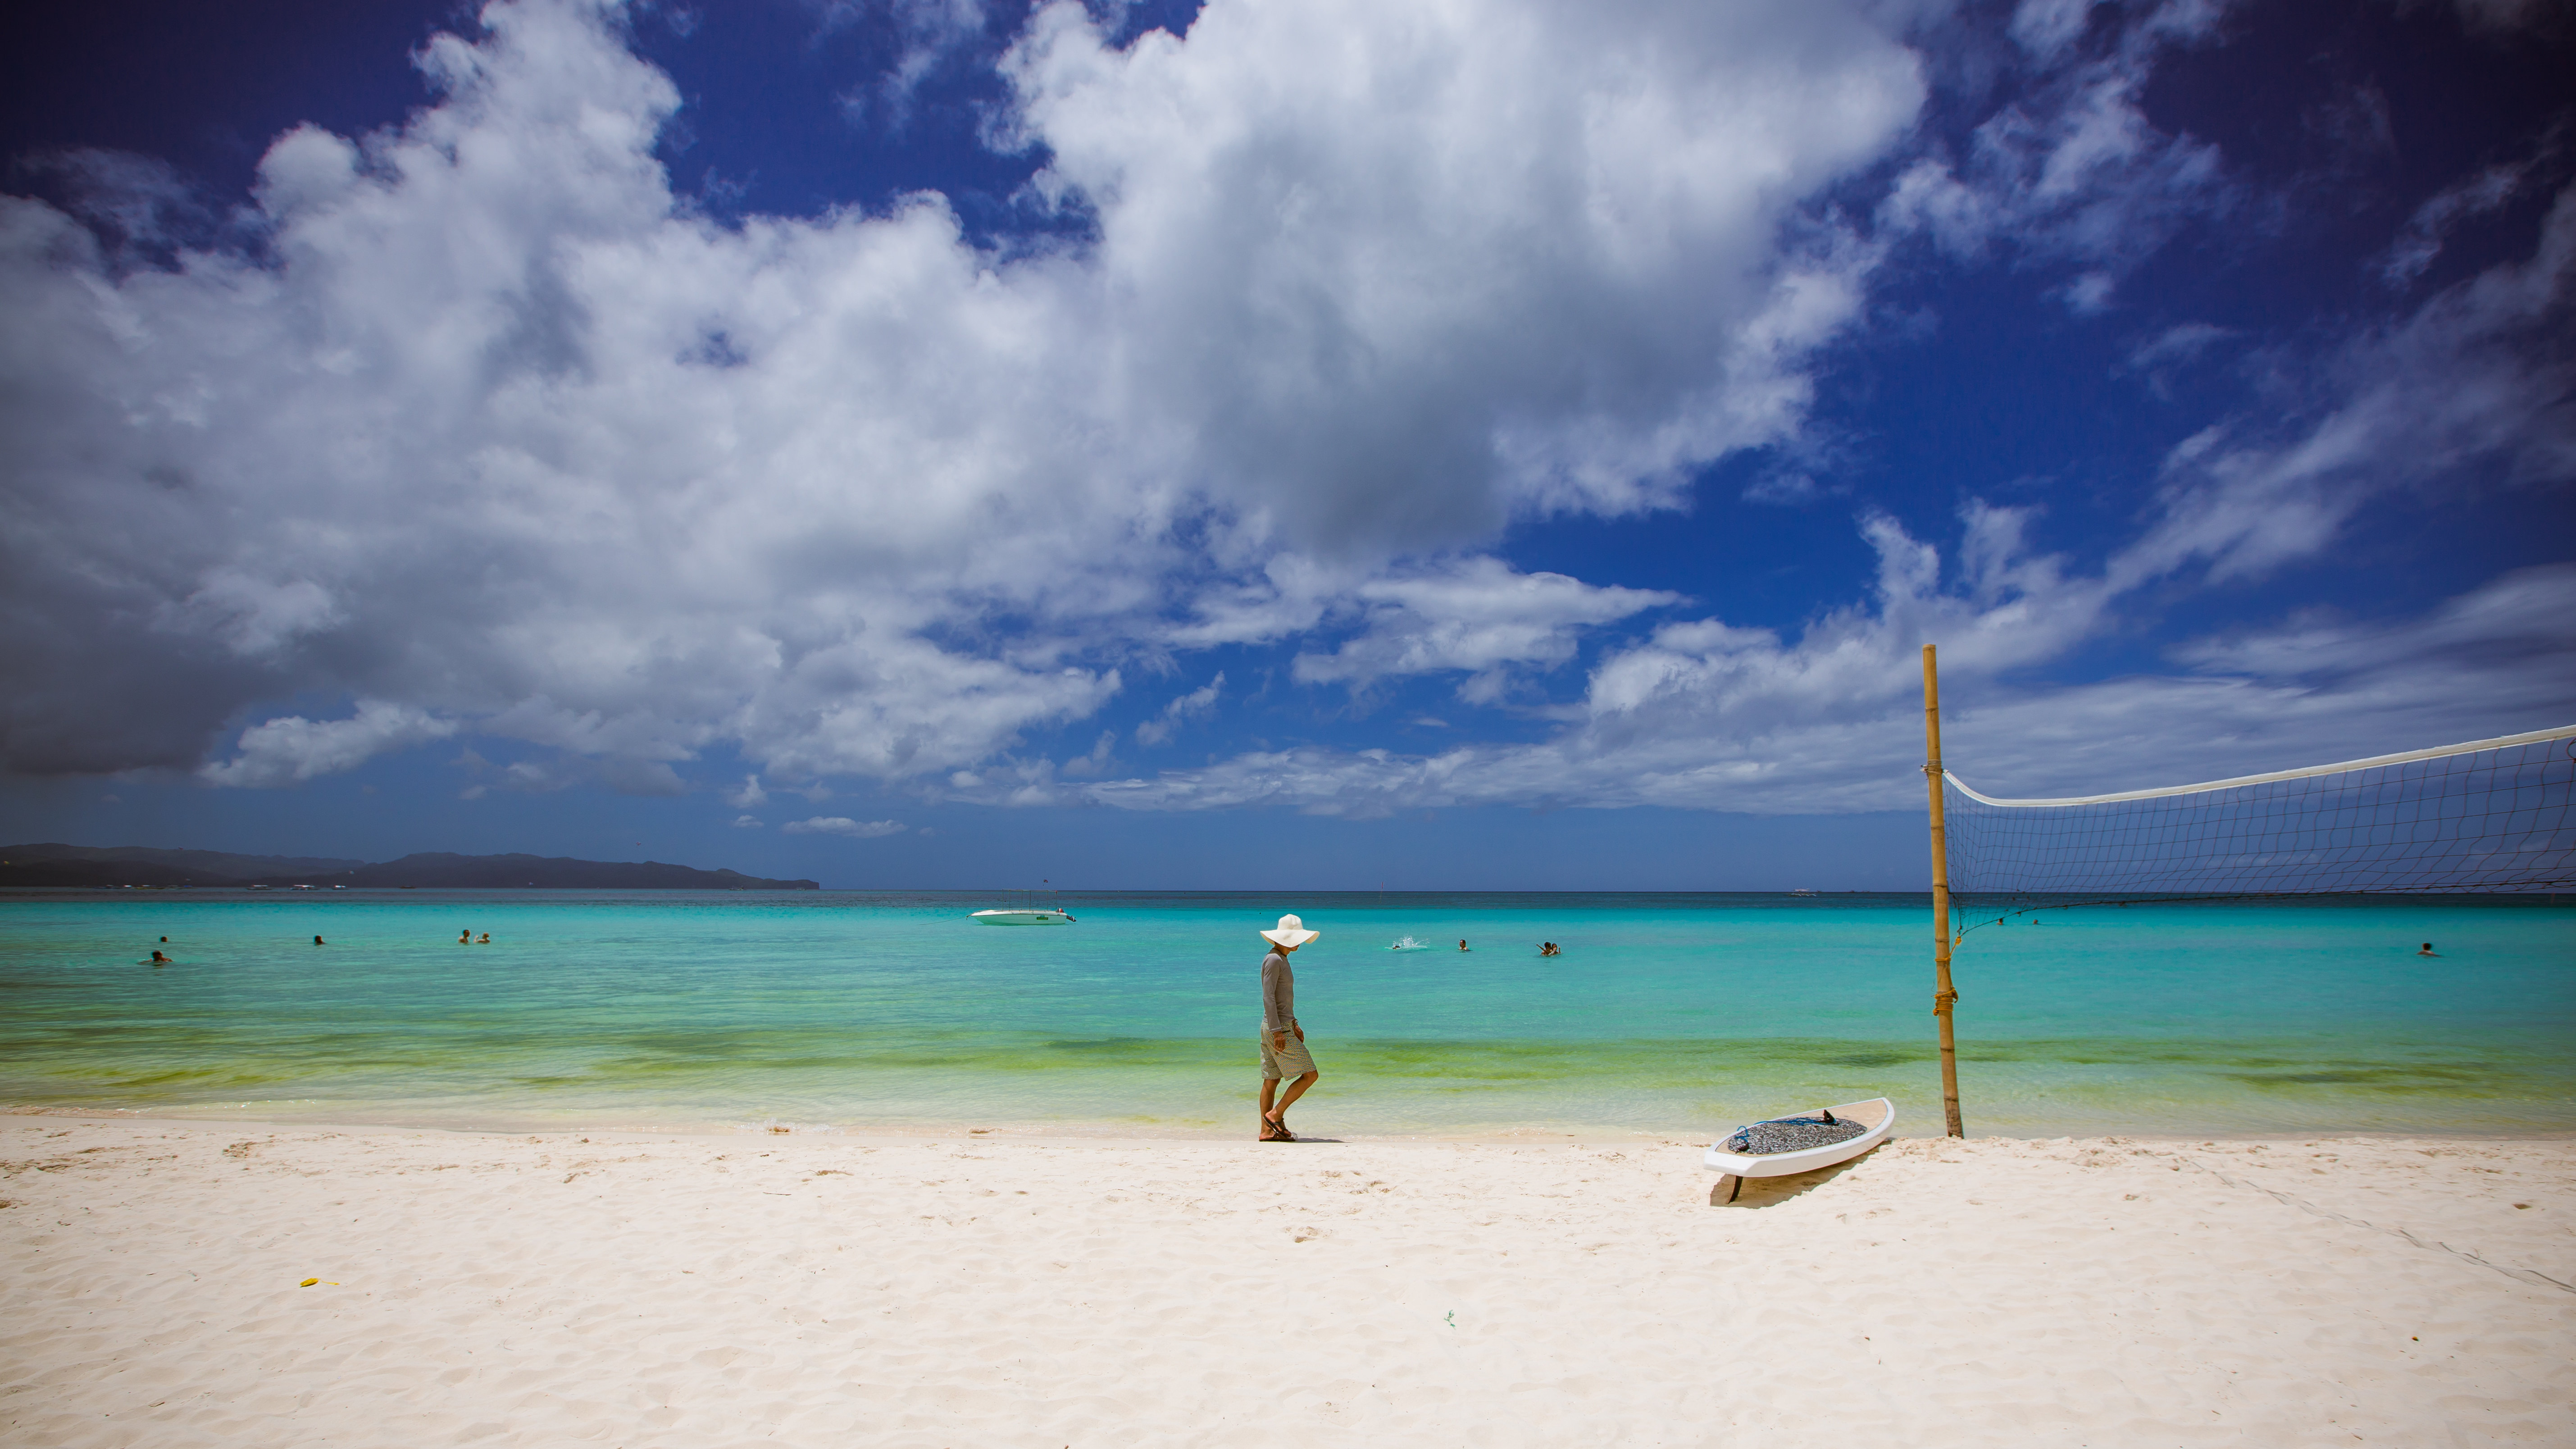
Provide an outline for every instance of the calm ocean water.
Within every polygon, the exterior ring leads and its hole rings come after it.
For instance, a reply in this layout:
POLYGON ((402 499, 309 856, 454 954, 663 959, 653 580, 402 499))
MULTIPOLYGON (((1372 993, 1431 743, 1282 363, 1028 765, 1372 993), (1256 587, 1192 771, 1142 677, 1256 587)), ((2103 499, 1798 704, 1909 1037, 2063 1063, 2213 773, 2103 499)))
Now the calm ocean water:
MULTIPOLYGON (((1008 895, 501 893, 89 892, 0 899, 0 1103, 182 1114, 497 1128, 1052 1125, 1172 1134, 1245 1132, 1256 1079, 1258 929, 1293 909, 1326 934, 1296 956, 1299 1010, 1326 1078, 1298 1115, 1306 1131, 1353 1135, 1610 1130, 1703 1134, 1779 1110, 1886 1093, 1898 1101, 1901 1132, 1938 1132, 1928 905, 1923 897, 1616 894, 1070 895, 1071 928, 990 928, 966 916, 1008 895), (1408 934, 1440 949, 1390 952, 1408 934), (175 965, 149 964, 162 935, 175 965)), ((2563 902, 2426 900, 2088 908, 1970 933, 1957 958, 1963 1098, 1975 1134, 2576 1131, 2576 896, 2563 902)))

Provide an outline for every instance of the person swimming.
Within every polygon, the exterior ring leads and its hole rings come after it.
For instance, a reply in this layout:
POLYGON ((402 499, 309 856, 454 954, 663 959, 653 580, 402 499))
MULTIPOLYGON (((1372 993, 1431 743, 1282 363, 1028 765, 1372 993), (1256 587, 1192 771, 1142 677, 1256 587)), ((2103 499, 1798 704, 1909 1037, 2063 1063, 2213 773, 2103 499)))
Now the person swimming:
POLYGON ((471 944, 471 930, 464 930, 460 932, 458 944, 471 944))
POLYGON ((161 965, 172 964, 171 958, 159 949, 155 949, 152 953, 151 962, 157 966, 161 965))
POLYGON ((1458 950, 1462 952, 1470 951, 1470 948, 1467 941, 1462 938, 1458 944, 1458 950))
POLYGON ((2433 943, 2427 941, 2422 944, 2421 948, 2417 954, 2421 957, 2437 957, 2438 955, 2433 948, 2433 943))
POLYGON ((318 934, 313 937, 313 943, 317 946, 321 946, 326 944, 323 937, 318 934))
POLYGON ((1554 957, 1561 954, 1561 949, 1557 943, 1550 941, 1542 943, 1540 953, 1541 957, 1554 957))
POLYGON ((479 938, 476 944, 489 944, 491 940, 490 936, 488 932, 483 932, 479 938))

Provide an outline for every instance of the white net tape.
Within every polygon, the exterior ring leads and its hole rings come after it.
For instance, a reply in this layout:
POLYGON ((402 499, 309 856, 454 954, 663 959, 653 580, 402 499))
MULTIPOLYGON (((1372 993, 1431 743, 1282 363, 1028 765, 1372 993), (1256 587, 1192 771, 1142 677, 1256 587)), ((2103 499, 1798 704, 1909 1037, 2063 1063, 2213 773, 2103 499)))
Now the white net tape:
POLYGON ((1964 916, 2001 915, 2095 901, 2323 894, 2532 892, 2576 889, 2576 725, 2464 744, 2198 784, 2095 796, 2018 800, 1984 796, 1945 772, 1950 881, 1964 916))

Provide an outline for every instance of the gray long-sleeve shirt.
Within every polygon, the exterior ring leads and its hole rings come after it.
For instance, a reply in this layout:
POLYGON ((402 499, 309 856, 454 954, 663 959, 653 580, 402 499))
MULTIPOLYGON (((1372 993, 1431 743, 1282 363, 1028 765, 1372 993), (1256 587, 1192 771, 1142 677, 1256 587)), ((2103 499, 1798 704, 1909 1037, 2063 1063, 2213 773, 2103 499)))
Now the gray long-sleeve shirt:
POLYGON ((1293 1008, 1293 977, 1287 952, 1275 948, 1261 962, 1260 973, 1264 1013, 1263 1028, 1265 1032, 1288 1031, 1296 1023, 1293 1008))

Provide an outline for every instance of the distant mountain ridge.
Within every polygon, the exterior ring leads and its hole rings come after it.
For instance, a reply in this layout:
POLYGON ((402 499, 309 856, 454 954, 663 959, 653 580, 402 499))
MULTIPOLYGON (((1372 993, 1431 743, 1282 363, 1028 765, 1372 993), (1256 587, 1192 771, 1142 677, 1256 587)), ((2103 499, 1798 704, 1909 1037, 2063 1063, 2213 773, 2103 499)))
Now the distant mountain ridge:
POLYGON ((478 856, 431 852, 380 863, 351 859, 246 855, 212 851, 131 846, 87 847, 55 842, 0 846, 0 886, 71 888, 298 886, 365 888, 511 889, 816 890, 817 881, 761 878, 726 869, 710 871, 661 862, 604 862, 518 853, 478 856))

